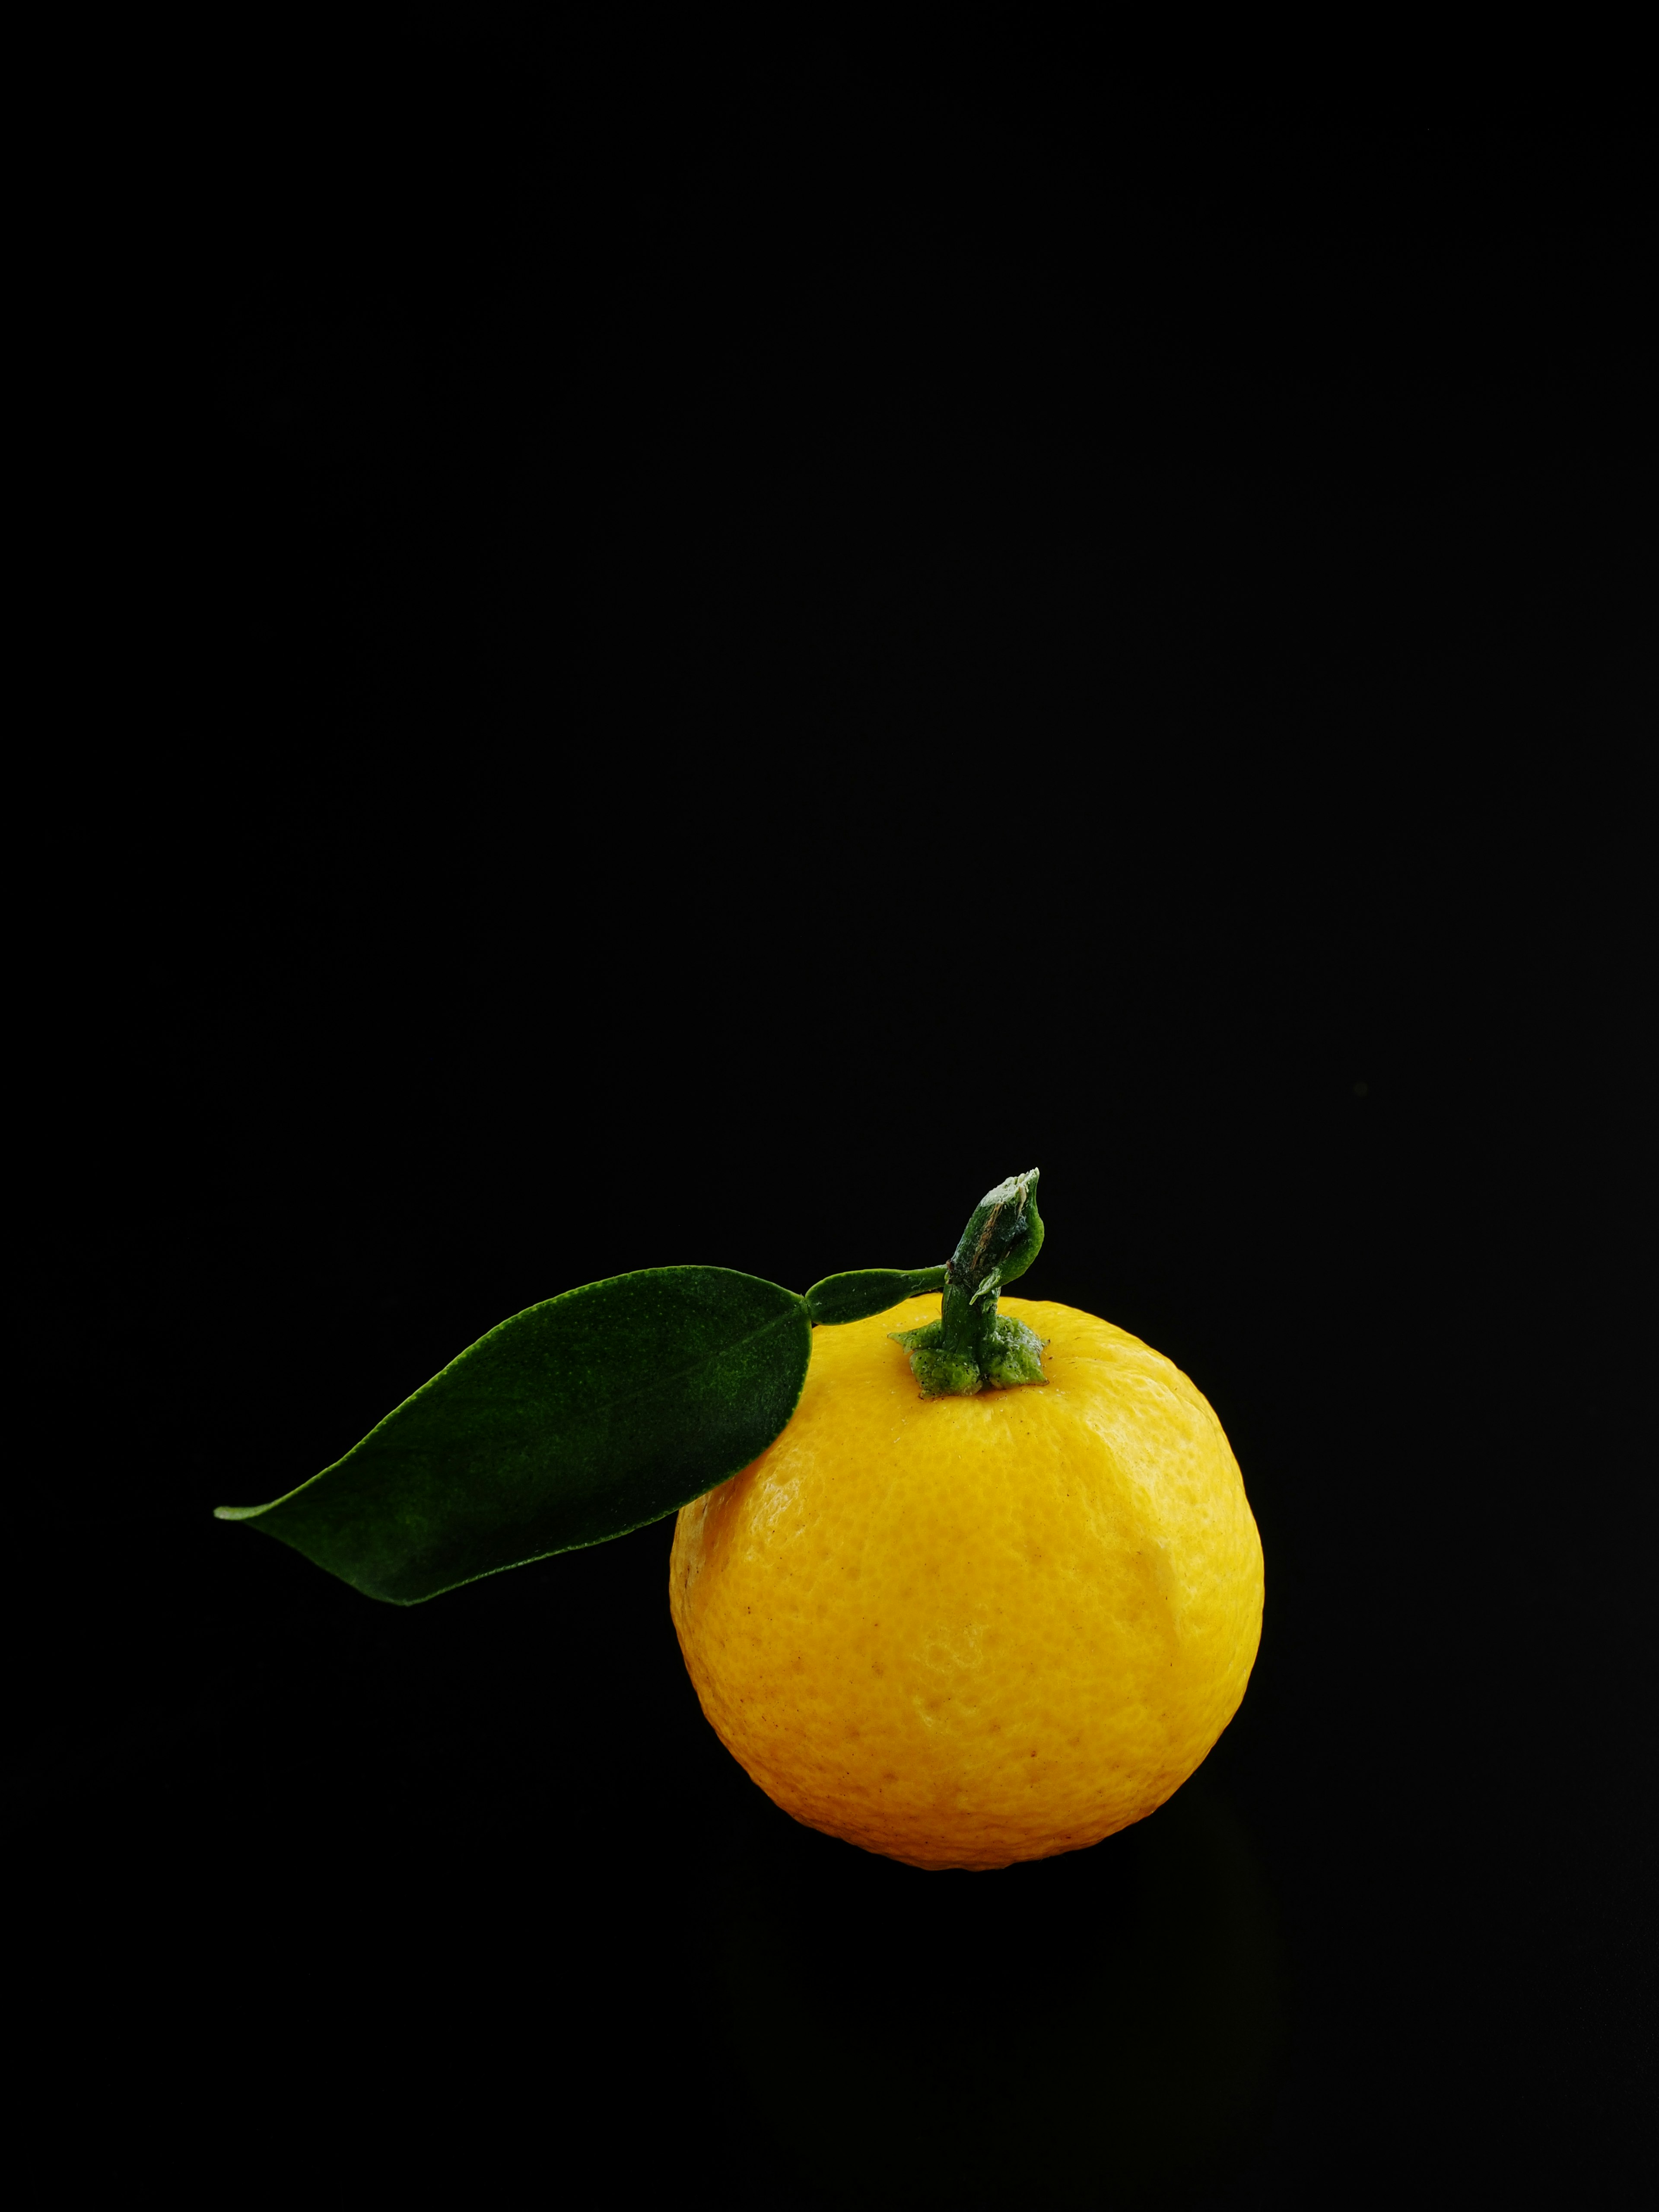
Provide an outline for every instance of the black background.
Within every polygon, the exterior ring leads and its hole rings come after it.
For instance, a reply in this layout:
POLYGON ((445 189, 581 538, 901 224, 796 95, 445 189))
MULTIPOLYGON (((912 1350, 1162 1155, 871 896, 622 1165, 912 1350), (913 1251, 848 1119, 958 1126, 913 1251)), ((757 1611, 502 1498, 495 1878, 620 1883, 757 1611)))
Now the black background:
POLYGON ((94 284, 109 347, 76 700, 118 677, 119 745, 99 774, 65 747, 35 1082, 52 1224, 40 1277, 51 1442, 22 1475, 37 1519, 9 1797, 40 1954, 40 2045, 102 2115, 81 2147, 242 2192, 248 2176, 567 2179, 590 2166, 619 2197, 714 2185, 734 2205, 890 2202, 936 2120, 859 2118, 878 2030, 915 2020, 918 2067, 958 2078, 953 2155, 994 2121, 1003 2148, 929 2202, 1041 2204, 1008 2055, 1157 1830, 980 1885, 864 1862, 775 1814, 702 1723, 667 1617, 667 1523, 402 1611, 377 1607, 210 1510, 291 1488, 495 1322, 573 1284, 660 1261, 712 1261, 801 1287, 833 1268, 942 1259, 985 1188, 1039 1164, 1049 1241, 1026 1290, 1106 1315, 1170 1354, 1212 1398, 1240 1457, 1267 1560, 1265 1640, 1244 1707, 1192 1789, 1243 1836, 1278 1929, 1289 2045, 1250 2123, 1210 2169, 1187 2172, 1178 2108, 1155 2202, 1328 2204, 1376 2174, 1439 2203, 1481 2184, 1608 2203, 1633 2145, 1652 1929, 1644 1880, 1651 1192, 1644 1179, 1642 738, 1652 721, 1651 235, 1633 131, 1547 98, 1422 113, 1323 97, 1261 108, 1149 69, 1100 69, 1060 119, 1066 64, 957 82, 932 58, 804 35, 775 48, 565 49, 507 10, 477 26, 433 12, 363 52, 269 44, 210 54, 96 224, 94 284), (765 1862, 805 1924, 842 1930, 849 2000, 776 1935, 792 1993, 773 2014, 732 1996, 732 1872, 765 1862), (760 2082, 800 2051, 792 2123, 760 2082), (867 2160, 849 2198, 830 2145, 867 2160))

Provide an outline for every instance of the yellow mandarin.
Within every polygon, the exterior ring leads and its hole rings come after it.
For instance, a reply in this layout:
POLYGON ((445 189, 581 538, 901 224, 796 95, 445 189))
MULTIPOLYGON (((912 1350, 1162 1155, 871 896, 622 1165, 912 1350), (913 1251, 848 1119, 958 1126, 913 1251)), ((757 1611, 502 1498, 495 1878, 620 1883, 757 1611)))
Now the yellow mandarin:
POLYGON ((938 1316, 939 1298, 918 1298, 870 1320, 815 1329, 805 1392, 789 1426, 750 1467, 679 1511, 670 1567, 672 1614, 702 1710, 728 1749, 769 1796, 802 1823, 917 1868, 993 1869, 1086 1846, 1154 1811, 1200 1764, 1240 1705, 1259 1644, 1263 1590, 1261 1547, 1236 1461, 1208 1401, 1169 1360, 1109 1322, 1066 1306, 1004 1297, 999 1309, 1045 1338, 1044 1383, 924 1400, 893 1333, 938 1316))

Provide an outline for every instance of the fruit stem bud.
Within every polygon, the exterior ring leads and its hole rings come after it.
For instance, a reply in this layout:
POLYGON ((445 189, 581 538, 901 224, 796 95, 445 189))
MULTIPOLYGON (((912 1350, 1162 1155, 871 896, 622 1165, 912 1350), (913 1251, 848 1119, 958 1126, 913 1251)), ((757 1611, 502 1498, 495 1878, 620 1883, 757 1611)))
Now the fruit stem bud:
POLYGON ((988 1194, 969 1218, 955 1252, 945 1266, 940 1321, 918 1330, 893 1333, 893 1340, 907 1347, 924 1397, 974 1394, 986 1388, 1042 1382, 1040 1340, 1024 1324, 997 1313, 999 1291, 1028 1270, 1041 1248, 1045 1234, 1034 1195, 1039 1171, 1035 1169, 1007 1179, 988 1194))

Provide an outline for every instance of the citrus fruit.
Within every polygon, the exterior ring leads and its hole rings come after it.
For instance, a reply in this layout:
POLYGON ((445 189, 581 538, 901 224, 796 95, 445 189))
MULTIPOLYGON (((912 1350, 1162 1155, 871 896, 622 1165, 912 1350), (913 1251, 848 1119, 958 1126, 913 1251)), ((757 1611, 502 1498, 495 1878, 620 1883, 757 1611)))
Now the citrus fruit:
POLYGON ((1263 1589, 1261 1547, 1236 1461, 1212 1407, 1172 1362, 1110 1322, 1062 1304, 1006 1297, 1001 1310, 1042 1340, 1042 1384, 924 1398, 896 1333, 917 1329, 941 1310, 931 1297, 843 1327, 815 1328, 806 1381, 793 1419, 757 1461, 678 1511, 671 1561, 671 1613, 703 1712, 733 1756, 774 1802, 800 1822, 915 1868, 989 1869, 1083 1848, 1152 1814, 1197 1768, 1239 1706, 1259 1644, 1263 1589))

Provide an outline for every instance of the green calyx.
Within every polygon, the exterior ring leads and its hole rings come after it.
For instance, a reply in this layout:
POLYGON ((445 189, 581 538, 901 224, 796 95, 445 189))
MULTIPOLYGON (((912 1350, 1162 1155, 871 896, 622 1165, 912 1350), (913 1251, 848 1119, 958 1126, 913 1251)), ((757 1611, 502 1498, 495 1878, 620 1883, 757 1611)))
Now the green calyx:
POLYGON ((1036 1169, 1007 1179, 988 1194, 969 1218, 952 1258, 945 1265, 941 1319, 917 1329, 892 1333, 892 1340, 907 1349, 923 1398, 1044 1382, 1040 1358, 1045 1343, 1023 1323, 997 1312, 998 1292, 1027 1270, 1041 1249, 1044 1232, 1034 1195, 1039 1172, 1036 1169))

